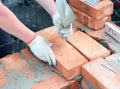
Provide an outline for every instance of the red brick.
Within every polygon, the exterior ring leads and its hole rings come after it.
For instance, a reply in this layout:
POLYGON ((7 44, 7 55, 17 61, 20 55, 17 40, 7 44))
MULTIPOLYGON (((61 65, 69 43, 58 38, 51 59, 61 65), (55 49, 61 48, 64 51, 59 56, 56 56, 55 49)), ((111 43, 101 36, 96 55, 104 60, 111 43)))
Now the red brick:
POLYGON ((43 30, 37 32, 38 34, 44 37, 50 41, 59 37, 60 37, 60 36, 57 31, 57 28, 55 26, 51 26, 51 27, 43 29, 43 30))
POLYGON ((21 49, 21 53, 23 53, 27 58, 36 62, 36 63, 40 63, 40 61, 34 56, 32 52, 29 52, 31 51, 27 48, 26 48, 22 50, 21 49))
POLYGON ((83 56, 73 47, 65 41, 60 38, 59 38, 53 41, 53 47, 52 47, 56 57, 57 63, 57 64, 56 68, 62 73, 65 78, 69 80, 70 79, 71 79, 76 76, 81 74, 81 65, 87 62, 87 59, 83 56))
POLYGON ((75 20, 71 23, 74 25, 79 29, 83 28, 82 27, 82 24, 76 20, 75 20))
POLYGON ((92 83, 96 88, 97 89, 119 89, 120 87, 120 83, 119 85, 120 81, 120 71, 119 71, 109 64, 105 59, 99 58, 97 59, 92 61, 82 66, 82 75, 92 83))
MULTIPOLYGON (((59 38, 63 38, 61 37, 63 36, 59 35, 57 30, 58 30, 55 26, 51 26, 51 27, 46 28, 37 32, 37 34, 41 35, 42 36, 47 39, 47 40, 51 42, 53 40, 59 38)), ((73 30, 73 34, 75 32, 74 28, 73 30)))
POLYGON ((35 76, 35 73, 34 72, 30 70, 30 67, 27 61, 21 57, 18 53, 15 53, 9 56, 7 56, 1 59, 3 64, 5 65, 5 69, 8 71, 14 71, 24 73, 28 75, 26 76, 30 78, 35 76))
POLYGON ((28 48, 26 48, 20 51, 28 58, 32 60, 35 59, 36 59, 34 55, 32 54, 28 48))
POLYGON ((75 15, 76 15, 76 19, 81 23, 85 25, 94 30, 98 30, 104 27, 104 26, 106 22, 110 22, 111 20, 109 16, 106 16, 98 20, 94 19, 93 17, 89 16, 88 15, 84 13, 79 10, 72 7, 72 9, 75 15))
MULTIPOLYGON (((25 57, 21 52, 21 54, 15 53, 9 56, 7 56, 1 59, 1 65, 3 65, 0 70, 0 88, 3 89, 1 88, 10 89, 14 89, 12 88, 17 89, 19 88, 24 89, 22 88, 27 89, 40 89, 38 88, 45 89, 78 89, 78 82, 76 81, 68 81, 58 75, 50 70, 48 66, 43 64, 43 63, 38 62, 37 64, 34 58, 34 60, 32 59, 26 58, 29 56, 25 57), (15 86, 12 85, 15 84, 15 86), (22 80, 24 81, 21 81, 22 80)), ((29 51, 28 50, 25 49, 24 52, 25 54, 25 51, 29 51)), ((28 53, 27 55, 29 55, 29 52, 28 53)))
POLYGON ((93 39, 84 33, 79 31, 75 32, 69 40, 70 43, 74 46, 87 58, 89 59, 87 60, 92 60, 97 58, 100 57, 105 57, 109 55, 110 54, 109 50, 108 50, 103 46, 93 39))
POLYGON ((87 3, 83 0, 70 0, 70 6, 74 7, 78 9, 84 13, 96 19, 100 19, 105 17, 106 16, 111 15, 113 12, 113 3, 112 2, 108 0, 104 0, 100 2, 95 6, 93 6, 87 3))
POLYGON ((96 40, 100 41, 98 40, 104 40, 103 36, 104 38, 106 34, 104 28, 101 29, 96 31, 92 30, 88 28, 88 29, 85 30, 85 33, 90 36, 96 40))

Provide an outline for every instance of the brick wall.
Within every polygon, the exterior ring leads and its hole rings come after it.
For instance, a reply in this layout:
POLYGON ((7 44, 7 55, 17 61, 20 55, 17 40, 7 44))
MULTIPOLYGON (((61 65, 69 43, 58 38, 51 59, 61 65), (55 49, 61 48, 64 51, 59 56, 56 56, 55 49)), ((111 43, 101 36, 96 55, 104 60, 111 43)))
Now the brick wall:
MULTIPOLYGON (((71 38, 70 38, 68 42, 67 42, 61 38, 61 36, 57 34, 57 29, 54 27, 49 27, 51 28, 47 28, 38 32, 37 33, 43 36, 53 43, 53 47, 52 48, 55 54, 57 62, 57 65, 54 70, 54 68, 52 68, 46 64, 36 58, 27 48, 22 50, 20 53, 16 53, 9 55, 5 57, 0 60, 0 77, 1 75, 0 82, 0 88, 6 88, 10 87, 11 89, 13 88, 17 88, 34 89, 39 89, 40 87, 43 89, 80 89, 81 84, 83 87, 85 87, 85 82, 81 83, 80 82, 81 78, 79 77, 82 76, 88 80, 89 80, 92 85, 92 86, 96 87, 96 85, 92 82, 91 78, 94 78, 94 76, 89 74, 89 72, 93 72, 92 71, 93 69, 97 77, 96 71, 99 71, 96 66, 96 70, 95 70, 91 67, 86 67, 88 65, 93 65, 90 63, 92 63, 96 62, 96 58, 99 62, 99 57, 103 57, 104 58, 109 56, 110 55, 110 51, 90 36, 84 32, 79 31, 75 31, 71 38), (15 86, 11 85, 13 84, 17 85, 15 86), (91 68, 91 69, 91 71, 88 70, 90 70, 89 68, 91 68), (56 71, 57 69, 57 73, 56 71)), ((100 78, 101 79, 100 75, 98 79, 97 78, 93 81, 98 81, 99 78, 100 78)), ((98 82, 98 84, 100 83, 101 85, 101 82, 98 82)), ((104 77, 104 76, 105 75, 101 76, 104 77)), ((112 82, 113 81, 109 82, 112 83, 112 82)))
POLYGON ((109 19, 113 12, 113 3, 111 1, 107 0, 103 0, 100 2, 95 6, 93 6, 89 4, 83 0, 70 0, 70 3, 69 3, 72 9, 76 16, 76 20, 85 25, 94 30, 98 30, 104 27, 105 22, 109 22, 112 20, 110 19, 109 19))

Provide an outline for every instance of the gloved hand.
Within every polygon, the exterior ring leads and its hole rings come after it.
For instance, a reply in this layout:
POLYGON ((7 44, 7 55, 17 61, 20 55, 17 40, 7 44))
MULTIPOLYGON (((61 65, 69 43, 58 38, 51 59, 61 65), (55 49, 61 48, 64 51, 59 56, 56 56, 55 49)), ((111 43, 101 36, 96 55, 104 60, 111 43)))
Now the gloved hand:
POLYGON ((63 23, 61 18, 58 12, 56 12, 52 17, 53 20, 53 24, 58 28, 58 32, 61 36, 67 40, 69 39, 73 32, 72 29, 72 23, 70 24, 66 27, 63 26, 63 23))
POLYGON ((27 45, 31 48, 30 49, 35 56, 41 60, 45 61, 43 62, 48 62, 50 66, 51 65, 56 66, 56 62, 54 54, 51 48, 52 44, 52 43, 49 42, 44 38, 38 35, 36 35, 36 37, 27 45))
POLYGON ((62 39, 68 40, 71 36, 73 33, 72 29, 72 25, 71 23, 68 27, 60 29, 58 29, 58 34, 59 34, 64 38, 62 39))

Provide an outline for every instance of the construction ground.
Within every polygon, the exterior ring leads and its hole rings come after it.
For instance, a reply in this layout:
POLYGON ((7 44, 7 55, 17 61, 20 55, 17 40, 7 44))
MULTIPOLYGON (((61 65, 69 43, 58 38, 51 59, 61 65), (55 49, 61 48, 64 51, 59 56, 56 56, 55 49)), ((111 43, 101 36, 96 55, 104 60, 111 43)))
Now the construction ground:
MULTIPOLYGON (((20 48, 18 52, 17 50, 13 53, 4 57, 0 59, 0 89, 120 89, 120 44, 119 40, 120 32, 119 33, 120 28, 120 24, 118 22, 120 21, 119 14, 117 18, 115 16, 114 19, 118 20, 116 23, 112 21, 112 15, 115 14, 114 11, 114 4, 112 1, 108 0, 104 0, 100 1, 97 5, 93 6, 85 2, 85 0, 69 0, 69 4, 73 11, 76 16, 76 20, 74 21, 73 22, 73 32, 74 32, 70 39, 67 41, 63 40, 60 35, 58 35, 56 27, 52 24, 51 18, 50 18, 48 14, 44 19, 50 19, 46 22, 50 24, 44 25, 43 26, 45 27, 39 27, 39 22, 41 21, 37 21, 37 25, 31 23, 26 22, 26 25, 23 20, 23 22, 25 25, 32 29, 35 31, 34 29, 37 29, 37 32, 39 34, 47 39, 51 42, 53 43, 53 44, 52 48, 55 54, 57 62, 57 66, 55 67, 49 66, 45 63, 37 59, 29 50, 26 46, 20 48), (105 28, 105 23, 110 23, 114 28, 109 27, 109 29, 105 28), (30 23, 31 24, 33 25, 30 27, 30 23)), ((117 7, 118 12, 120 15, 120 11, 117 7)), ((119 3, 119 8, 120 8, 120 1, 119 3)), ((21 9, 21 13, 25 13, 22 11, 21 9)), ((24 14, 25 18, 27 18, 26 14, 25 16, 24 14)), ((116 2, 118 1, 120 0, 116 0, 116 2)), ((14 10, 11 8, 10 6, 11 10, 14 10)), ((16 47, 18 43, 17 42, 16 47)))

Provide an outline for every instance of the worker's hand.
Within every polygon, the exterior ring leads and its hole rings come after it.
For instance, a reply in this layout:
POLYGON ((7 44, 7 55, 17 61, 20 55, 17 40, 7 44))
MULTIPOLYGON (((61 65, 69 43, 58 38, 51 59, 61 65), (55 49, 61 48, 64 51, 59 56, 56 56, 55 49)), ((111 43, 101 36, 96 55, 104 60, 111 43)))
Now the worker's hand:
POLYGON ((56 62, 54 54, 51 48, 52 44, 52 43, 49 42, 44 38, 38 35, 36 35, 36 37, 31 41, 33 42, 31 42, 27 45, 31 48, 30 49, 35 56, 40 59, 44 61, 44 62, 48 62, 50 66, 51 65, 56 66, 56 62))
POLYGON ((66 28, 58 29, 58 34, 59 34, 66 40, 68 40, 71 36, 73 33, 72 28, 72 24, 71 24, 66 28))
POLYGON ((58 32, 61 36, 67 40, 69 39, 73 32, 72 29, 72 24, 68 25, 70 26, 64 27, 64 26, 61 18, 58 12, 56 13, 52 16, 53 22, 53 24, 57 27, 58 31, 58 32))

